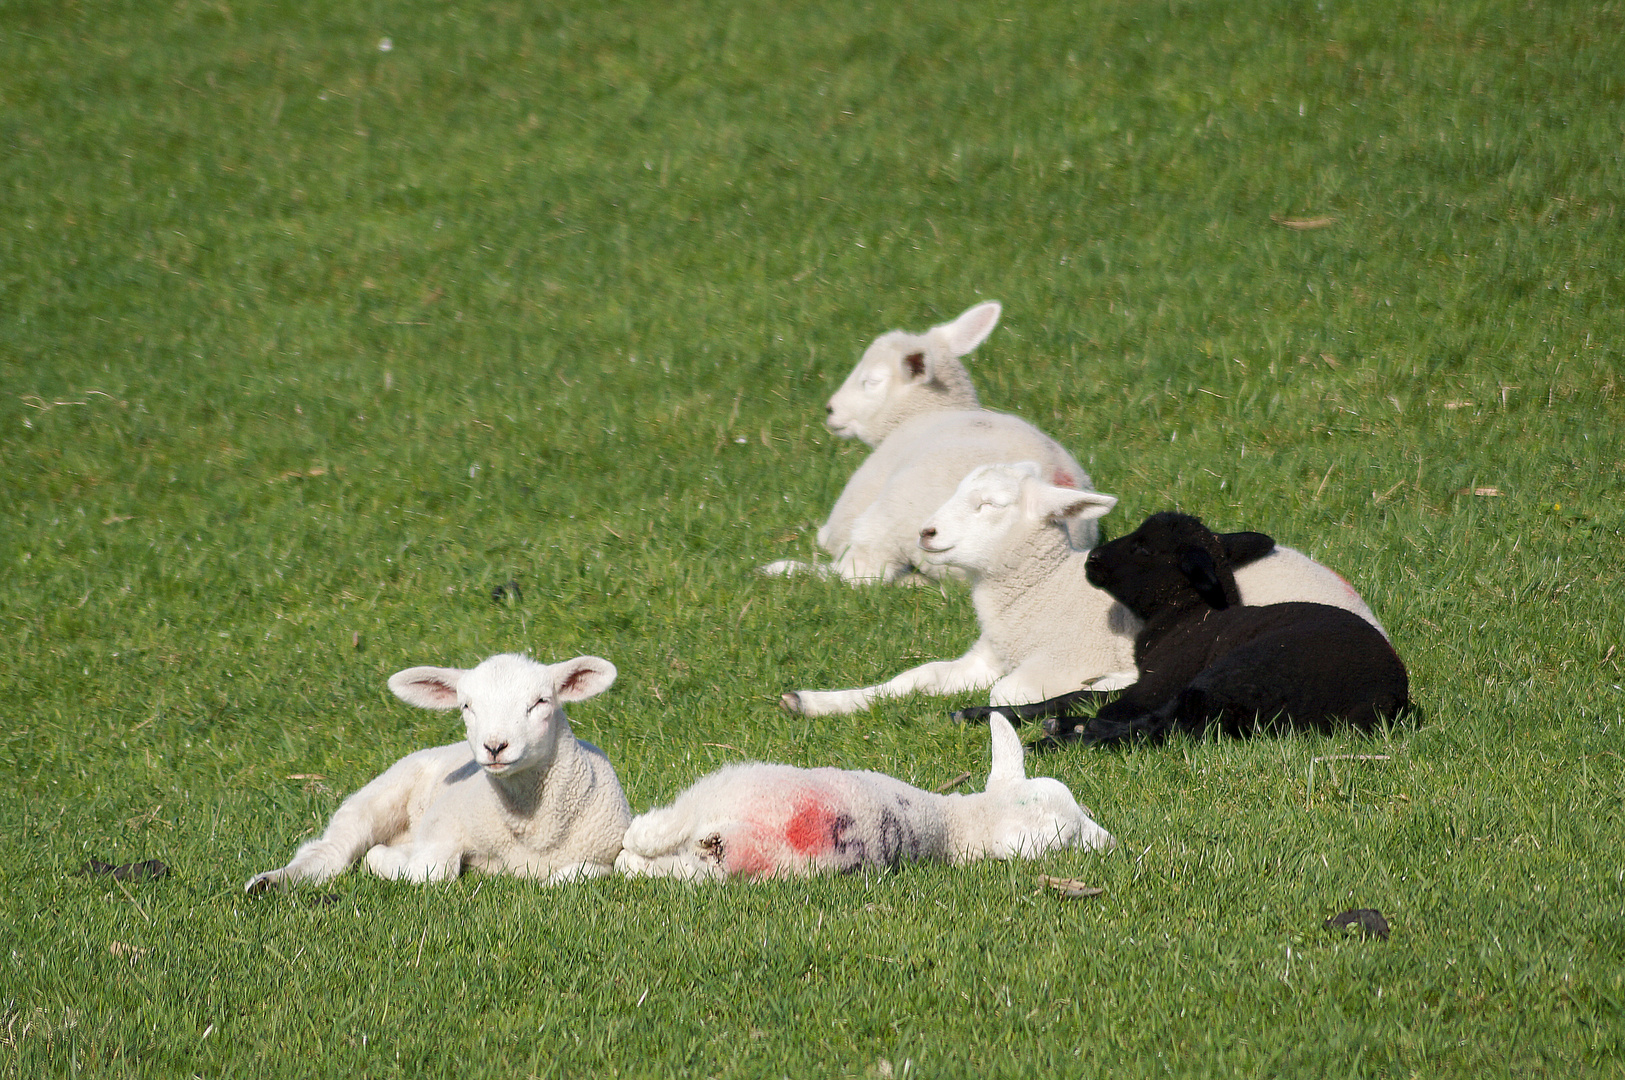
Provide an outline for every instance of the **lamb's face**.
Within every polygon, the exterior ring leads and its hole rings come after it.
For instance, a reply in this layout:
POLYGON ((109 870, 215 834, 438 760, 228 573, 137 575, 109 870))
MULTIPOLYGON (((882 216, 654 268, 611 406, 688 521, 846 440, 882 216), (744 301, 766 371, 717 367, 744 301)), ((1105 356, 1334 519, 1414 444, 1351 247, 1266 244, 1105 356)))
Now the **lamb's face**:
POLYGON ((1104 515, 1117 503, 1114 496, 1050 484, 1041 479, 1043 470, 1034 462, 980 466, 963 479, 953 495, 925 522, 918 541, 924 562, 957 567, 976 575, 992 577, 1028 565, 1029 560, 1065 556, 1070 550, 1065 523, 1075 520, 1091 520, 1104 515))
POLYGON ((1032 529, 1034 523, 1027 518, 1022 497, 1022 483, 1036 475, 1038 469, 1030 463, 1015 465, 993 465, 977 467, 962 480, 952 496, 925 522, 918 541, 924 560, 935 565, 952 566, 979 573, 989 573, 1002 564, 1013 543, 1015 533, 1032 529))
POLYGON ((1239 601, 1221 542, 1196 518, 1178 513, 1164 512, 1149 516, 1135 531, 1092 550, 1086 561, 1086 575, 1091 584, 1107 592, 1140 618, 1148 620, 1171 606, 1199 599, 1220 608, 1239 601))
POLYGON ((897 397, 906 392, 911 382, 920 380, 929 372, 926 337, 901 332, 884 334, 870 345, 857 365, 827 405, 827 426, 841 438, 858 438, 870 445, 877 445, 889 428, 886 421, 897 397))
POLYGON ((457 684, 457 704, 466 725, 468 740, 476 761, 489 775, 500 776, 552 763, 561 729, 569 728, 555 686, 554 668, 518 656, 504 655, 490 658, 468 672, 457 684))
POLYGON ((1107 850, 1115 844, 1114 838, 1087 816, 1064 784, 1052 778, 1038 777, 1021 781, 1006 789, 990 788, 988 794, 999 798, 1003 805, 987 839, 986 855, 996 859, 1033 858, 1050 851, 1073 847, 1107 850))
POLYGON ((399 671, 388 680, 393 693, 419 708, 461 711, 475 761, 493 778, 552 763, 561 739, 573 739, 562 705, 566 702, 582 700, 606 690, 618 675, 612 663, 593 655, 545 666, 523 655, 504 654, 489 658, 472 670, 424 666, 399 671))
POLYGON ((980 406, 968 372, 959 360, 979 345, 995 327, 1002 308, 995 302, 984 302, 969 309, 954 320, 920 334, 893 330, 877 338, 827 405, 827 425, 840 437, 856 437, 872 446, 878 445, 896 426, 917 413, 939 409, 975 409, 980 406))

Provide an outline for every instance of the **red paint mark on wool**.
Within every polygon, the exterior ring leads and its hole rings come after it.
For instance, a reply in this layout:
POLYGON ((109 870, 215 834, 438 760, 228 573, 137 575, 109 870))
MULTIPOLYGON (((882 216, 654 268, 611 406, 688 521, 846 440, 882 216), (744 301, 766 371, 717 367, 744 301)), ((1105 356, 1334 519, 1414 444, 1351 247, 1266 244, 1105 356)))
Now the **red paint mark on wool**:
POLYGON ((1058 468, 1054 470, 1052 477, 1052 485, 1065 488, 1075 488, 1077 484, 1076 480, 1068 473, 1058 468))
POLYGON ((793 812, 785 827, 784 834, 786 840, 795 851, 803 855, 813 855, 827 851, 832 847, 833 827, 836 816, 835 810, 815 794, 808 793, 795 800, 793 812))

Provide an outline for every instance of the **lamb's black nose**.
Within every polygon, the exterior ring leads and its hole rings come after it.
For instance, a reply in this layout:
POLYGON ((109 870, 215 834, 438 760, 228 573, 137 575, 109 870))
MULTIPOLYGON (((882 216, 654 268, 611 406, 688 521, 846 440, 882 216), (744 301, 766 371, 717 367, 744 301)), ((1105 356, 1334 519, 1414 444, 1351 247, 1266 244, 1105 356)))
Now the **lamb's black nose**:
POLYGON ((493 760, 499 757, 509 744, 506 740, 496 744, 486 743, 485 748, 488 752, 493 760))
POLYGON ((937 529, 934 527, 926 527, 921 529, 919 536, 922 544, 927 541, 934 538, 937 534, 937 529))

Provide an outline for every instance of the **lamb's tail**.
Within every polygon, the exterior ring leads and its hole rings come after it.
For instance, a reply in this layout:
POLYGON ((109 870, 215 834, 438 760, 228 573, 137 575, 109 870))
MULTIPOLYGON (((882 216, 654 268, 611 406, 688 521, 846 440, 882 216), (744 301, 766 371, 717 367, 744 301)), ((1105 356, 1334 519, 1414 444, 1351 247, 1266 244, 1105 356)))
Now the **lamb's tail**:
POLYGON ((322 836, 301 846, 286 867, 257 874, 246 883, 245 890, 251 893, 307 882, 318 884, 335 877, 376 844, 383 843, 403 832, 409 824, 409 802, 420 766, 409 758, 400 762, 347 798, 336 812, 322 836))

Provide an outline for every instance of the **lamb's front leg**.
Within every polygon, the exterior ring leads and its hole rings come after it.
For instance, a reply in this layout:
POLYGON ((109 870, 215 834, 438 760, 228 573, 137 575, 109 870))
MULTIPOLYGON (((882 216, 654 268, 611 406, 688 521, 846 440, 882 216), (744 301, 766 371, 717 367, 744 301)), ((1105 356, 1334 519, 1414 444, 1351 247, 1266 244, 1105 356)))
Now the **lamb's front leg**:
POLYGON ((612 875, 615 871, 614 865, 586 861, 567 865, 554 870, 547 875, 546 884, 563 884, 612 875))
POLYGON ((336 877, 373 845, 386 841, 407 827, 407 807, 422 766, 417 758, 409 756, 345 799, 320 837, 301 845, 288 864, 278 869, 257 874, 246 883, 246 892, 257 893, 272 888, 281 888, 305 882, 319 884, 336 877))
POLYGON ((829 578, 834 571, 830 564, 785 559, 772 562, 758 568, 758 572, 766 576, 785 576, 809 575, 821 578, 829 578))
POLYGON ((1142 738, 1152 742, 1161 742, 1173 728, 1178 700, 1162 701, 1165 692, 1154 677, 1132 686, 1120 696, 1102 706, 1093 717, 1058 715, 1044 722, 1046 733, 1059 740, 1078 740, 1090 745, 1110 745, 1134 738, 1142 738))
POLYGON ((1057 740, 1077 740, 1089 745, 1110 746, 1134 739, 1142 739, 1153 744, 1162 742, 1176 726, 1173 706, 1169 705, 1157 710, 1111 713, 1104 709, 1094 718, 1059 717, 1045 722, 1046 731, 1057 740))
POLYGON ((367 852, 366 863, 369 870, 380 878, 418 883, 452 880, 458 877, 462 870, 464 854, 460 845, 453 843, 429 844, 418 843, 405 846, 376 845, 367 852))
POLYGON ((781 705, 788 711, 813 716, 852 713, 867 708, 876 700, 888 697, 898 697, 917 692, 951 694, 988 687, 1005 672, 1005 667, 977 646, 957 660, 931 662, 907 670, 881 684, 854 689, 823 691, 796 691, 783 694, 781 705))

